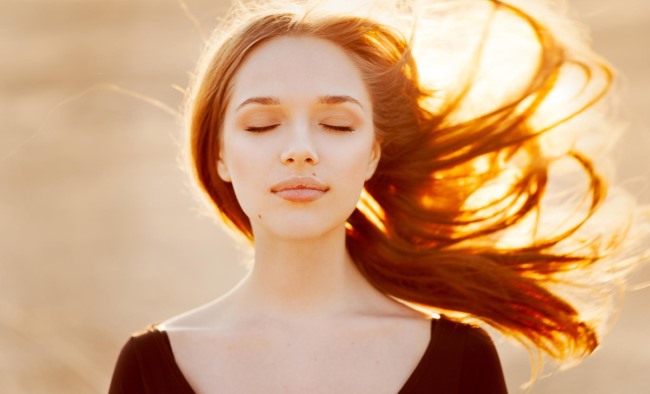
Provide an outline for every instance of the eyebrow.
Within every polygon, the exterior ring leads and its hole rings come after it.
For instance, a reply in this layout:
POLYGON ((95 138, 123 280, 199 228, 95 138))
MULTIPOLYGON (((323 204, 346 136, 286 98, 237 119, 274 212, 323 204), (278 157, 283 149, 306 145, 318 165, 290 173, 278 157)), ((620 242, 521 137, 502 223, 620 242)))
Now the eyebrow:
POLYGON ((363 109, 363 107, 359 101, 349 96, 343 95, 345 96, 321 96, 317 99, 320 104, 333 105, 345 103, 352 103, 357 105, 363 109))
MULTIPOLYGON (((327 95, 325 96, 319 96, 317 101, 319 104, 332 105, 347 103, 352 103, 357 105, 363 109, 363 107, 359 101, 349 96, 345 95, 327 95)), ((250 104, 269 105, 280 105, 280 100, 274 97, 264 96, 266 97, 252 97, 247 99, 238 106, 236 110, 238 110, 245 106, 250 104)))
POLYGON ((279 105, 280 101, 276 98, 270 97, 251 97, 246 100, 240 104, 237 108, 237 110, 238 110, 245 106, 250 104, 271 105, 279 105))

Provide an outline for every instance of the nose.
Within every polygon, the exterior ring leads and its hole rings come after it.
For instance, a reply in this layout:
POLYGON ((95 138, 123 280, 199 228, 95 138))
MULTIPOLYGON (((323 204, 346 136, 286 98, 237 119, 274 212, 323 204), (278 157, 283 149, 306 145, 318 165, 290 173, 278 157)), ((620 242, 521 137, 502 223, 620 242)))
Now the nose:
POLYGON ((281 155, 281 160, 283 164, 292 164, 296 165, 307 164, 314 165, 318 163, 319 159, 314 145, 309 136, 309 130, 305 128, 305 130, 302 130, 292 133, 291 139, 284 150, 281 155))

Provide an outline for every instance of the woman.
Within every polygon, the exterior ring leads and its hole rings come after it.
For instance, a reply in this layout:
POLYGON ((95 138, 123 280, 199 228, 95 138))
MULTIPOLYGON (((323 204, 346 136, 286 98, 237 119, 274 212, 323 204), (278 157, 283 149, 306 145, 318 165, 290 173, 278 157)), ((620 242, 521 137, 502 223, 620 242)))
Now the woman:
POLYGON ((271 392, 314 393, 505 393, 506 389, 496 350, 485 332, 467 321, 483 322, 560 360, 588 355, 598 344, 595 322, 584 317, 554 283, 572 283, 573 275, 597 271, 619 245, 617 227, 590 233, 604 199, 604 183, 587 154, 572 145, 548 145, 582 113, 604 93, 597 76, 610 76, 588 53, 568 42, 558 43, 551 31, 522 11, 498 1, 398 5, 393 10, 354 7, 342 12, 312 5, 290 5, 253 11, 214 39, 198 72, 187 110, 194 173, 198 183, 229 227, 250 241, 256 254, 249 275, 224 297, 135 335, 121 351, 110 392, 238 393, 271 392), (580 214, 559 218, 546 199, 554 164, 572 158, 588 176, 587 205, 580 214), (494 41, 511 41, 525 65, 507 69, 509 84, 485 89, 495 63, 489 56, 494 41), (451 22, 459 33, 467 22, 476 34, 446 36, 446 41, 477 39, 468 58, 423 33, 451 22), (558 87, 567 93, 565 73, 579 71, 587 78, 563 103, 558 87), (439 64, 466 64, 458 70, 427 69, 426 56, 433 54, 439 64), (518 35, 500 36, 499 25, 518 35))

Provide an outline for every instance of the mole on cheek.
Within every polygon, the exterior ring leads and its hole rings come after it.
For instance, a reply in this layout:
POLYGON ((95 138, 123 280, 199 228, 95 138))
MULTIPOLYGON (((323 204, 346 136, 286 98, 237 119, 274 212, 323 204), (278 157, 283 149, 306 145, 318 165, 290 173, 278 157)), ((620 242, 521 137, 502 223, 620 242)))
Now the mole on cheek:
POLYGON ((262 219, 262 215, 260 214, 258 214, 258 218, 261 219, 262 219))

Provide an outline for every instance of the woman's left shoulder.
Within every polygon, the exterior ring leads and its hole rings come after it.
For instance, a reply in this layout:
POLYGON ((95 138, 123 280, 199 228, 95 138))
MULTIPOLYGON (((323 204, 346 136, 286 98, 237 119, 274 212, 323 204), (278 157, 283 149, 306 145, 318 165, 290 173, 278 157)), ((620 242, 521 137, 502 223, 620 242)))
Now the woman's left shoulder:
POLYGON ((445 343, 454 348, 458 362, 460 375, 459 380, 462 393, 478 392, 485 393, 506 393, 507 389, 498 353, 493 341, 487 331, 477 325, 456 322, 442 317, 438 322, 440 334, 439 341, 445 343))
POLYGON ((434 331, 436 330, 440 331, 448 336, 456 337, 456 339, 464 343, 465 347, 470 347, 471 349, 494 348, 494 344, 490 336, 486 330, 477 325, 469 323, 464 323, 452 320, 443 316, 438 319, 433 319, 434 331))

